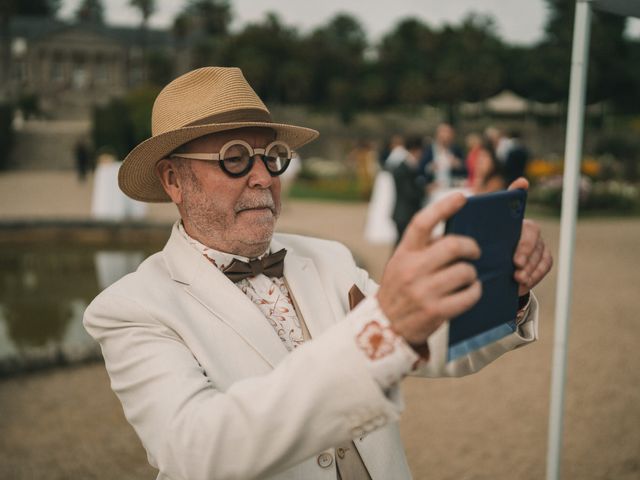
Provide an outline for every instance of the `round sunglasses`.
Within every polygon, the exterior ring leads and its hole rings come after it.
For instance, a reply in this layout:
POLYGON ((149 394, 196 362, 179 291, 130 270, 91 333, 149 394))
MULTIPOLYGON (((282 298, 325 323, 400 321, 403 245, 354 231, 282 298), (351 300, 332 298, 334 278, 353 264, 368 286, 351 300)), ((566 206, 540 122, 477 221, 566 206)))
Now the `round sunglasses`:
POLYGON ((265 166, 270 175, 274 177, 282 174, 288 167, 294 153, 287 144, 281 141, 276 141, 272 142, 264 148, 253 148, 246 142, 242 140, 231 140, 223 145, 218 153, 175 153, 170 155, 171 158, 181 158, 208 161, 215 161, 219 162, 221 168, 228 176, 236 178, 244 176, 250 172, 254 164, 256 155, 260 155, 265 166))

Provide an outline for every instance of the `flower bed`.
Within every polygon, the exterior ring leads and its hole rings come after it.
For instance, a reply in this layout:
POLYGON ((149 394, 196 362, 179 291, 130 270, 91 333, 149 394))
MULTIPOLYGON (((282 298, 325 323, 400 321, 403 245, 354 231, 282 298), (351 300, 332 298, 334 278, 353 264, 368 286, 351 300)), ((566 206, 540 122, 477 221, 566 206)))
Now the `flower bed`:
MULTIPOLYGON (((640 211, 640 190, 638 185, 618 180, 594 181, 584 175, 580 177, 579 190, 579 210, 587 211, 619 212, 628 213, 640 211)), ((532 188, 529 197, 531 203, 551 208, 558 212, 561 208, 562 196, 562 176, 558 175, 538 181, 532 188)))

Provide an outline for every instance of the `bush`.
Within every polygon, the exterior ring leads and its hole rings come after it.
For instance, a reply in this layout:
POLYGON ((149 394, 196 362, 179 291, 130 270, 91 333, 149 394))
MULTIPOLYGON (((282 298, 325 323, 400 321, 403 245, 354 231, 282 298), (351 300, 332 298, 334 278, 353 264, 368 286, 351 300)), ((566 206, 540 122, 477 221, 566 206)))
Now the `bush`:
POLYGON ((624 179, 632 182, 638 180, 638 169, 637 164, 640 159, 640 142, 634 137, 620 134, 606 135, 600 139, 595 149, 596 154, 613 157, 615 161, 620 162, 622 173, 624 179))
POLYGON ((290 198, 342 201, 362 201, 361 193, 355 180, 347 178, 319 179, 313 180, 302 178, 298 178, 293 183, 289 192, 290 198))
POLYGON ((100 106, 94 107, 92 118, 93 127, 92 131, 93 143, 97 150, 109 148, 115 151, 118 157, 122 159, 130 150, 131 145, 133 141, 127 106, 122 100, 114 99, 104 106, 100 106))
MULTIPOLYGON (((581 211, 591 211, 627 213, 637 210, 640 206, 640 192, 637 186, 627 182, 615 181, 614 180, 593 182, 588 178, 583 176, 580 181, 579 188, 579 206, 581 211)), ((556 211, 560 212, 562 201, 562 176, 556 176, 539 183, 530 191, 529 198, 531 203, 551 208, 556 211)))
POLYGON ((622 211, 626 212, 634 210, 638 205, 639 196, 637 187, 628 183, 616 181, 609 181, 605 182, 595 182, 586 199, 582 202, 585 210, 603 210, 622 211))
POLYGON ((326 180, 339 179, 348 177, 350 173, 347 167, 343 162, 316 157, 312 157, 302 162, 302 169, 300 173, 300 178, 311 180, 326 180))
POLYGON ((0 104, 0 170, 5 170, 8 166, 8 158, 13 142, 13 130, 12 126, 13 118, 13 106, 8 104, 0 104))
POLYGON ((127 94, 124 100, 128 113, 128 117, 132 131, 131 130, 132 143, 131 148, 143 141, 151 136, 151 116, 153 104, 161 88, 148 86, 137 89, 127 94))
POLYGON ((116 152, 118 157, 122 159, 138 144, 151 136, 151 124, 150 120, 153 103, 159 91, 158 87, 142 87, 131 92, 122 99, 113 99, 107 105, 93 108, 93 141, 97 150, 108 148, 116 152))

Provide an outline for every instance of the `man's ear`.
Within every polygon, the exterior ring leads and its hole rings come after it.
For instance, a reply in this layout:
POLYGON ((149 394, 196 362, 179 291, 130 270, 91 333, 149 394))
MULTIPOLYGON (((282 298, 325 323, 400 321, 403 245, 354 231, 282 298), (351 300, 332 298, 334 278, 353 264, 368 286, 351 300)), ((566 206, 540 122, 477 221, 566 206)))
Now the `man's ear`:
POLYGON ((182 191, 183 187, 182 182, 173 163, 169 159, 165 158, 159 161, 156 165, 156 172, 164 189, 167 194, 176 205, 180 205, 182 202, 182 191))

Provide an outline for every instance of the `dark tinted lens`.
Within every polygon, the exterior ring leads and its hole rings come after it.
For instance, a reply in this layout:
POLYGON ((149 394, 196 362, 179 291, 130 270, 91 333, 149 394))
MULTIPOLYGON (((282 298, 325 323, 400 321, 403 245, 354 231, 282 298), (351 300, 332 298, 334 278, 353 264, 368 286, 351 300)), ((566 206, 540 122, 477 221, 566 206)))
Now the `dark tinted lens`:
POLYGON ((240 144, 236 144, 228 148, 221 159, 223 169, 232 174, 241 174, 249 167, 250 161, 250 154, 246 147, 240 144))

